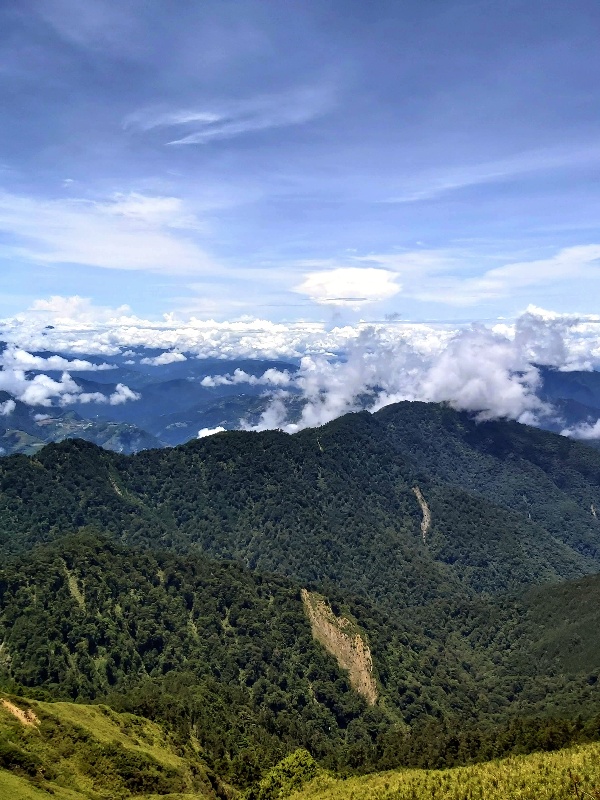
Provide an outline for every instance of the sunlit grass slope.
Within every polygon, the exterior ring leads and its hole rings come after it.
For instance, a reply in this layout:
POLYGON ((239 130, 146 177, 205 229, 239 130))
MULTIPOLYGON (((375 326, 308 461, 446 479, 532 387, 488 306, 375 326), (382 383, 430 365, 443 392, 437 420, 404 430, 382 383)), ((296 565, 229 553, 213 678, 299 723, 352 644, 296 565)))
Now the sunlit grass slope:
POLYGON ((291 795, 289 800, 545 800, 565 800, 576 797, 574 779, 578 781, 579 797, 596 797, 595 790, 600 790, 600 744, 596 743, 554 752, 521 756, 465 767, 442 770, 399 770, 342 780, 321 774, 299 791, 291 795))
POLYGON ((207 798, 216 798, 221 788, 191 744, 184 749, 172 742, 159 725, 130 714, 117 713, 105 706, 90 706, 67 703, 44 703, 0 695, 0 797, 12 800, 40 800, 51 796, 56 800, 113 800, 130 797, 147 798, 157 796, 207 798))

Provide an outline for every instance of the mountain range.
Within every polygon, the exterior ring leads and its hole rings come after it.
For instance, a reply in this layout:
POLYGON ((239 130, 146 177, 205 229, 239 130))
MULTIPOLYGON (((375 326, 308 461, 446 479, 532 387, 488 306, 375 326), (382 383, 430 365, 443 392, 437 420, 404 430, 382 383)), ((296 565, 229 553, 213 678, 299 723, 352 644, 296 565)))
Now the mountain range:
MULTIPOLYGON (((68 438, 82 438, 113 451, 129 454, 140 450, 179 445, 196 437, 201 430, 230 429, 256 424, 271 402, 273 391, 261 378, 270 369, 293 377, 299 366, 292 361, 249 359, 204 359, 140 347, 106 359, 93 355, 81 356, 90 367, 72 372, 70 378, 76 388, 66 405, 41 403, 26 404, 7 392, 0 393, 0 455, 15 453, 33 454, 46 444, 68 438), (131 393, 126 396, 119 396, 118 386, 126 386, 131 393)), ((539 365, 540 381, 537 396, 554 410, 538 419, 541 427, 558 432, 594 425, 600 416, 600 374, 596 371, 561 371, 539 365)), ((293 382, 286 384, 287 396, 278 400, 286 406, 290 422, 298 420, 306 400, 293 382)), ((29 355, 48 367, 59 354, 41 350, 29 355)), ((62 371, 43 369, 49 380, 61 381, 62 371)), ((25 374, 30 378, 42 375, 39 366, 25 374)), ((365 408, 373 401, 369 395, 361 399, 365 408)), ((589 445, 598 447, 598 438, 586 439, 589 445)))
POLYGON ((597 691, 600 657, 596 634, 600 620, 600 452, 557 434, 507 421, 478 422, 443 405, 404 402, 371 413, 355 413, 291 436, 280 431, 220 433, 175 447, 122 455, 78 439, 47 445, 33 456, 13 455, 0 461, 0 682, 7 692, 47 700, 103 702, 118 712, 148 717, 184 742, 197 741, 205 768, 230 787, 252 786, 279 759, 305 747, 320 764, 341 772, 401 766, 448 766, 509 753, 551 748, 594 736, 600 707, 597 691))

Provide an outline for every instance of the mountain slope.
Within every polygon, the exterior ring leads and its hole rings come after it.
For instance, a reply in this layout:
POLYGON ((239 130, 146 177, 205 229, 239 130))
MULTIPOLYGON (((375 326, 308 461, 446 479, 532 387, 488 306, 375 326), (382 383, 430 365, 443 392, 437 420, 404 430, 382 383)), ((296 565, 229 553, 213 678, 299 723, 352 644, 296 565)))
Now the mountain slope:
POLYGON ((0 694, 0 795, 13 800, 27 800, 53 796, 63 800, 94 800, 184 793, 191 798, 226 798, 228 793, 226 788, 206 765, 191 743, 185 748, 157 724, 130 714, 115 712, 105 706, 89 706, 62 702, 49 703, 0 694))
POLYGON ((577 578, 600 567, 600 522, 591 509, 600 507, 600 453, 561 437, 511 422, 475 423, 468 416, 437 405, 403 403, 372 414, 347 415, 327 425, 292 436, 274 430, 262 433, 230 432, 168 450, 147 451, 128 458, 104 452, 80 441, 48 446, 34 458, 12 457, 0 461, 0 542, 4 552, 16 552, 91 523, 128 542, 200 550, 219 558, 239 560, 248 566, 293 577, 305 584, 316 581, 326 590, 338 588, 398 607, 482 591, 497 592, 541 582, 577 578), (422 531, 423 512, 416 488, 432 516, 425 538, 422 531))
POLYGON ((510 798, 531 798, 537 800, 567 800, 574 797, 596 797, 600 787, 600 745, 593 744, 551 753, 537 754, 447 770, 402 770, 342 780, 323 773, 298 791, 290 794, 290 800, 345 800, 350 797, 365 800, 398 800, 409 797, 415 800, 429 800, 436 797, 446 800, 462 800, 466 798, 484 798, 488 800, 506 800, 510 798))

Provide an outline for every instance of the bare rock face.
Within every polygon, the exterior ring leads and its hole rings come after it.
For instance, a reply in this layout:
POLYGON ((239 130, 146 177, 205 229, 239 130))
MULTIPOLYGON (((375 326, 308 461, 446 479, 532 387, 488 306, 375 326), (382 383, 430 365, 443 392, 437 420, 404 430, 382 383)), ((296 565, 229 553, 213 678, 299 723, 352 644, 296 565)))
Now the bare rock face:
POLYGON ((329 653, 335 657, 340 667, 348 672, 351 686, 372 706, 376 703, 378 696, 377 686, 373 673, 373 663, 370 650, 363 636, 355 624, 345 617, 337 617, 325 599, 302 588, 302 600, 311 625, 313 637, 322 644, 329 653))

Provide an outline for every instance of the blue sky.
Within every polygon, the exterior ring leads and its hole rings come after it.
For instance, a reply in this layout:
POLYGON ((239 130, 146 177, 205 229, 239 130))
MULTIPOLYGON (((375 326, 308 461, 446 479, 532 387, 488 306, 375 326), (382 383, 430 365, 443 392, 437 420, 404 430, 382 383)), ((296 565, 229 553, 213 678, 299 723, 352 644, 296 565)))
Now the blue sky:
POLYGON ((370 320, 396 314, 413 321, 512 318, 530 303, 561 312, 597 313, 600 284, 600 97, 598 93, 600 8, 596 0, 469 2, 453 0, 352 0, 194 1, 22 0, 0 5, 0 316, 12 315, 51 295, 82 296, 101 306, 128 306, 150 319, 165 312, 222 320, 246 315, 275 320, 370 320))

